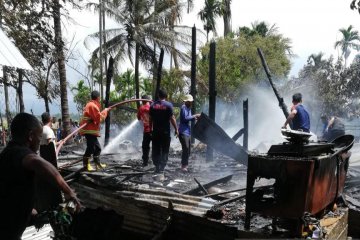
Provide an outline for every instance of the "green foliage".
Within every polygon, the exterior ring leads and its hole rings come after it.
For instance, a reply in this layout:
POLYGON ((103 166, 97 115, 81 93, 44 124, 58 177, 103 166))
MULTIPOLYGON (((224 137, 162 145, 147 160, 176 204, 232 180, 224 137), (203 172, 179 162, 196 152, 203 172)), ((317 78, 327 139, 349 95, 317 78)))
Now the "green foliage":
POLYGON ((82 112, 86 104, 90 99, 90 97, 91 89, 87 86, 85 85, 84 80, 79 80, 76 86, 71 87, 71 90, 74 95, 74 99, 73 99, 76 104, 79 114, 82 114, 82 112))
MULTIPOLYGON (((120 75, 115 74, 113 81, 115 88, 116 89, 110 92, 110 102, 114 103, 126 100, 135 98, 135 77, 133 69, 128 69, 120 75)), ((111 121, 117 123, 121 125, 125 125, 131 121, 135 117, 133 112, 126 111, 122 109, 113 110, 111 121)), ((144 78, 140 76, 140 88, 142 91, 142 95, 151 95, 152 85, 152 80, 148 78, 144 78)), ((136 103, 131 103, 126 106, 136 110, 136 103)))
MULTIPOLYGON (((216 40, 216 73, 217 97, 229 102, 233 102, 237 100, 244 89, 249 84, 258 82, 266 77, 257 52, 257 47, 261 48, 274 77, 286 77, 290 70, 290 62, 287 53, 290 48, 288 39, 284 38, 280 35, 274 35, 263 37, 257 34, 250 36, 239 35, 239 37, 231 38, 220 38, 216 40)), ((199 93, 206 97, 208 91, 207 86, 208 81, 209 43, 200 49, 201 56, 198 61, 199 81, 199 93)))
POLYGON ((168 94, 168 100, 171 102, 177 103, 181 103, 182 101, 182 97, 186 94, 185 89, 190 87, 186 85, 185 77, 183 71, 182 71, 178 69, 172 69, 168 71, 163 71, 163 73, 161 83, 161 88, 165 90, 168 94))
MULTIPOLYGON (((135 75, 132 69, 127 69, 125 72, 119 75, 115 75, 113 81, 114 87, 115 85, 115 90, 111 92, 110 100, 115 102, 118 101, 123 101, 123 100, 135 98, 135 75)), ((142 90, 142 94, 140 95, 151 95, 152 85, 152 80, 148 78, 144 78, 140 76, 140 89, 142 90)))

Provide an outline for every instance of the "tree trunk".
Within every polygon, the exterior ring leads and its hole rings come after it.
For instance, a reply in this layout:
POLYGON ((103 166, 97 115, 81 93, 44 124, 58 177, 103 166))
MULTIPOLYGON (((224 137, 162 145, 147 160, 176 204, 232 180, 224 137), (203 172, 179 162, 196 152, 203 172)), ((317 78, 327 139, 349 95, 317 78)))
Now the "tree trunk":
POLYGON ((5 103, 5 116, 6 114, 8 129, 10 126, 11 120, 11 116, 9 104, 8 86, 7 81, 7 69, 4 65, 3 70, 4 87, 5 103))
POLYGON ((60 0, 54 0, 53 5, 54 30, 55 36, 56 53, 59 71, 60 89, 61 105, 61 109, 63 125, 63 136, 67 136, 71 131, 69 111, 68 103, 67 90, 66 70, 65 65, 65 60, 63 48, 64 44, 62 40, 61 21, 61 16, 60 11, 61 7, 59 1, 60 0))
POLYGON ((226 37, 230 32, 231 34, 231 10, 230 3, 231 5, 231 0, 223 0, 223 3, 225 7, 225 11, 223 15, 224 27, 224 37, 226 37))
POLYGON ((45 111, 49 113, 50 113, 49 104, 49 100, 47 96, 45 96, 44 99, 45 107, 45 111))
POLYGON ((23 99, 23 70, 19 69, 18 72, 18 79, 19 77, 18 81, 17 94, 18 94, 19 102, 20 112, 25 112, 24 100, 23 99))
MULTIPOLYGON (((139 79, 139 55, 140 47, 138 43, 136 43, 135 56, 135 83, 136 99, 138 99, 140 98, 140 94, 139 79)), ((140 107, 140 103, 138 102, 136 102, 138 108, 140 107)))

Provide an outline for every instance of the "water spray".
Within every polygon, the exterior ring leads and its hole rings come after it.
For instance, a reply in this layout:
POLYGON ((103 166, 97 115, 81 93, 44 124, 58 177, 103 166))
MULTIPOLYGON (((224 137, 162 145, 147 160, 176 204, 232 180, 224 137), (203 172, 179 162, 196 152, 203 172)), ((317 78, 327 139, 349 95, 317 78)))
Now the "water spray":
MULTIPOLYGON (((66 141, 67 141, 82 129, 86 126, 87 126, 88 123, 83 123, 79 128, 75 130, 66 137, 60 141, 60 142, 56 150, 56 155, 58 155, 60 151, 60 150, 66 141)), ((132 100, 127 100, 120 102, 114 104, 109 107, 108 106, 108 111, 109 111, 119 106, 123 105, 127 103, 136 102, 152 102, 152 100, 146 99, 130 99, 132 100)), ((101 111, 104 112, 105 110, 101 111)))

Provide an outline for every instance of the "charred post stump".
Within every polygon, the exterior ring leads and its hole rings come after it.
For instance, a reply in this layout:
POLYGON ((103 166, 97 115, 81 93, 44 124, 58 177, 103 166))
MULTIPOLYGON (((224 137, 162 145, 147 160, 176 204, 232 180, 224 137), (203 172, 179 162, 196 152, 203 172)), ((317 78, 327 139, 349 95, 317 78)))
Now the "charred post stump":
POLYGON ((160 88, 161 84, 162 70, 163 61, 164 55, 164 50, 165 49, 161 48, 160 56, 158 66, 157 73, 157 77, 156 86, 155 95, 153 99, 156 100, 158 100, 158 95, 160 88))
MULTIPOLYGON (((106 77, 106 84, 105 107, 109 107, 110 90, 111 80, 113 76, 114 68, 113 70, 114 61, 113 57, 110 57, 109 62, 109 66, 107 70, 106 77)), ((105 137, 104 144, 105 146, 109 143, 110 133, 110 110, 105 120, 105 137)))
MULTIPOLYGON (((195 24, 192 29, 192 43, 191 62, 191 82, 190 93, 193 97, 194 101, 193 102, 192 109, 192 113, 195 114, 196 112, 196 96, 197 92, 196 87, 196 29, 195 24)), ((193 120, 191 123, 191 130, 193 131, 194 124, 195 124, 193 120)), ((195 139, 192 135, 191 137, 191 143, 195 143, 195 139)))
MULTIPOLYGON (((214 121, 215 121, 216 100, 216 49, 216 44, 213 40, 210 44, 209 63, 209 118, 214 121)), ((213 159, 213 150, 211 147, 207 146, 207 150, 206 157, 207 161, 212 161, 213 159)))
POLYGON ((248 151, 248 100, 247 98, 244 102, 243 100, 243 113, 244 129, 243 145, 243 149, 244 147, 245 151, 248 151))

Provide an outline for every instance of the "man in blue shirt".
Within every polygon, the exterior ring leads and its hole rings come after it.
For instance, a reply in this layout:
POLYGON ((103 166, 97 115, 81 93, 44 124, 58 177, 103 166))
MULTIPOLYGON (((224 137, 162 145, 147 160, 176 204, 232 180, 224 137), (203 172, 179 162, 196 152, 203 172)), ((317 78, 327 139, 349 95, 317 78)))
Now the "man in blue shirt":
POLYGON ((295 130, 306 132, 310 132, 310 120, 309 115, 307 111, 302 104, 302 95, 301 93, 297 93, 292 96, 292 101, 293 105, 291 109, 291 112, 288 117, 284 124, 283 128, 286 128, 289 123, 292 122, 292 129, 295 130))
POLYGON ((191 110, 193 99, 192 95, 188 94, 183 99, 184 103, 181 108, 180 115, 179 135, 179 139, 182 146, 182 152, 181 161, 182 167, 181 169, 185 172, 187 171, 188 161, 190 155, 191 139, 191 131, 190 122, 200 117, 200 114, 196 114, 192 115, 191 110))
POLYGON ((163 173, 167 163, 170 145, 171 140, 170 131, 170 122, 173 126, 175 131, 176 136, 178 136, 178 130, 175 118, 173 112, 173 104, 167 101, 166 102, 167 94, 165 91, 160 89, 158 94, 159 100, 155 101, 151 104, 149 113, 150 117, 150 127, 151 125, 153 130, 152 139, 152 159, 156 168, 154 172, 159 173, 159 179, 160 181, 164 180, 164 175, 163 173))

